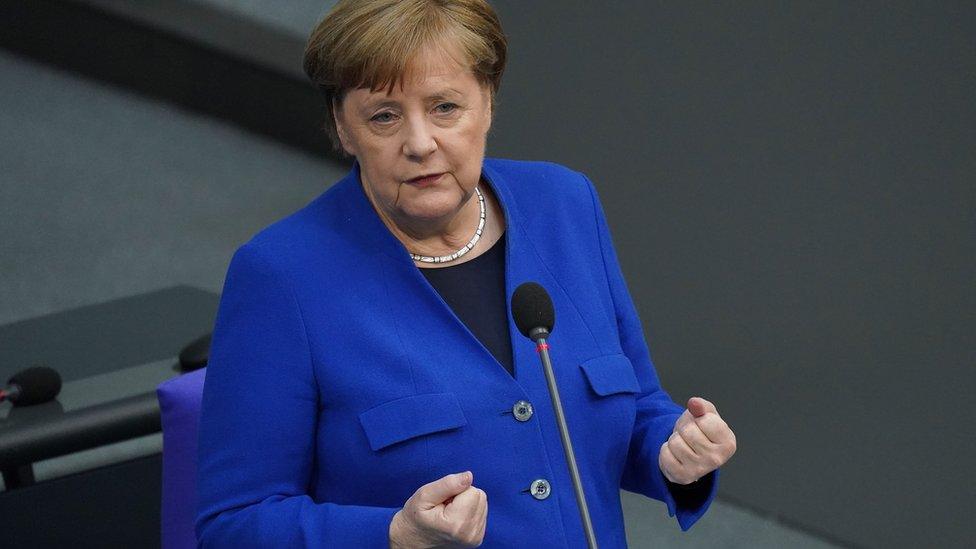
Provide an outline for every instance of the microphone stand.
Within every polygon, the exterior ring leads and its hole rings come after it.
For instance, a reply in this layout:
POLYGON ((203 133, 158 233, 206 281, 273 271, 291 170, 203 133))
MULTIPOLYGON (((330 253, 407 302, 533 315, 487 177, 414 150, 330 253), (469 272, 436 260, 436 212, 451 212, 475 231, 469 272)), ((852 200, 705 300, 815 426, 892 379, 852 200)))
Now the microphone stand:
POLYGON ((572 480, 575 494, 587 542, 588 548, 597 549, 597 544, 574 454, 573 448, 563 410, 548 351, 549 346, 546 339, 550 332, 545 328, 541 327, 533 329, 530 333, 530 338, 537 343, 536 349, 540 356, 545 374, 567 463, 572 480))

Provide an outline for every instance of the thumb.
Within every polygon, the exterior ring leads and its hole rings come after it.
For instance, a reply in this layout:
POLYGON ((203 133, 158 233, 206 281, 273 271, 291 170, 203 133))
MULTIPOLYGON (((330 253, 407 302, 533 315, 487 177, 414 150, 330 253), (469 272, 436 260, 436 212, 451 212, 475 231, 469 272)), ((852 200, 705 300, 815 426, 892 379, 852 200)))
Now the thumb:
POLYGON ((695 417, 700 417, 709 412, 717 412, 716 407, 712 403, 705 399, 700 397, 693 397, 688 400, 687 407, 688 411, 695 417))
POLYGON ((471 485, 473 478, 473 474, 469 471, 447 475, 424 486, 423 490, 421 490, 421 498, 424 502, 435 505, 439 504, 463 492, 471 485))

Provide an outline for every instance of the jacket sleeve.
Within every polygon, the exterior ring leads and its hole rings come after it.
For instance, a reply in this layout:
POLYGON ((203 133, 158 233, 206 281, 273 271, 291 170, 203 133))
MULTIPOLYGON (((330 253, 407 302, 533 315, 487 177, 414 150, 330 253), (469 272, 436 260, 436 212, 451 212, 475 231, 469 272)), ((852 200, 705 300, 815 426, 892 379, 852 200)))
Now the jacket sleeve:
POLYGON ((262 260, 259 248, 247 243, 235 253, 228 270, 213 333, 210 359, 207 368, 200 423, 198 458, 198 503, 195 526, 199 547, 388 547, 388 527, 398 508, 389 508, 317 503, 308 494, 313 472, 319 399, 302 312, 286 279, 274 271, 269 261, 262 260))
POLYGON ((716 493, 718 482, 718 469, 686 487, 671 484, 660 469, 658 460, 660 449, 673 432, 674 425, 684 409, 673 401, 661 386, 651 359, 639 317, 629 293, 615 252, 606 218, 592 182, 582 175, 588 187, 593 204, 605 269, 609 284, 622 350, 632 363, 641 389, 637 397, 637 413, 627 461, 621 483, 621 488, 665 502, 670 516, 676 516, 682 530, 686 531, 705 513, 716 493))

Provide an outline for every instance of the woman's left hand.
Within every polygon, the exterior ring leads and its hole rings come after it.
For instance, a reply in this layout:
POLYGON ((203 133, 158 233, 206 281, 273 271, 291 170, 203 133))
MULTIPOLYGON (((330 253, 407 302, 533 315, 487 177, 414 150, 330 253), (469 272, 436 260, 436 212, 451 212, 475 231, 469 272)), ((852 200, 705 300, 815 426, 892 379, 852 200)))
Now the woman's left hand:
POLYGON ((736 450, 736 436, 718 413, 714 404, 700 397, 691 397, 688 402, 688 407, 676 422, 672 435, 662 446, 659 455, 659 466, 668 480, 678 484, 690 484, 726 463, 736 450))

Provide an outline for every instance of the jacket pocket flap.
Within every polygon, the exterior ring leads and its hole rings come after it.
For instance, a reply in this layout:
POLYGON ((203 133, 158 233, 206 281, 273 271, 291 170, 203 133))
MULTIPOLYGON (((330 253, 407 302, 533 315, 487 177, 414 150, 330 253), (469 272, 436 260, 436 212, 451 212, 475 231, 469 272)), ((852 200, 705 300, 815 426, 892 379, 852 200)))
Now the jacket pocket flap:
POLYGON ((454 393, 437 393, 410 396, 383 403, 361 413, 359 417, 373 452, 393 444, 419 436, 439 431, 461 427, 467 423, 459 403, 454 393))
POLYGON ((584 372, 591 387, 597 395, 604 396, 617 393, 640 393, 640 387, 630 360, 622 354, 600 356, 583 362, 580 367, 584 372))

